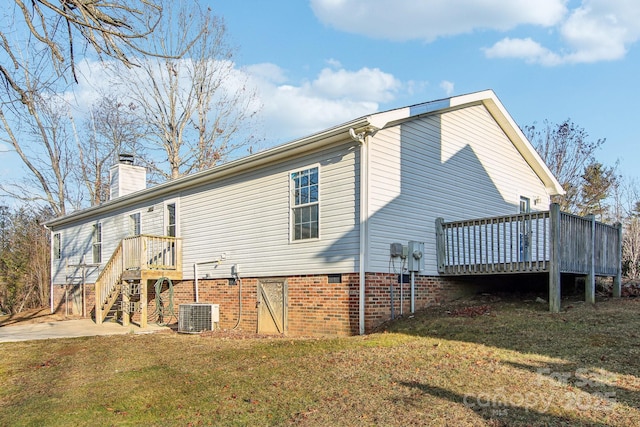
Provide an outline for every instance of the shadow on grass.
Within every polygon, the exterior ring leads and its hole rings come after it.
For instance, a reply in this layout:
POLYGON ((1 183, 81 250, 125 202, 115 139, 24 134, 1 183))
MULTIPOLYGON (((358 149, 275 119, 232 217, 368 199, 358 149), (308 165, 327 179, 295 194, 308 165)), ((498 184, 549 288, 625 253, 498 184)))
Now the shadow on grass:
POLYGON ((49 309, 45 309, 37 311, 27 313, 18 313, 0 317, 0 327, 5 326, 11 325, 27 321, 32 321, 36 319, 50 317, 49 309))
POLYGON ((608 424, 599 423, 579 418, 558 416, 546 412, 552 402, 545 402, 543 393, 538 395, 531 393, 520 396, 512 394, 506 395, 500 390, 490 391, 476 395, 461 395, 446 389, 418 382, 401 382, 406 387, 413 388, 435 397, 447 400, 457 405, 462 405, 472 410, 478 415, 489 421, 492 426, 534 425, 553 426, 579 426, 604 427, 608 424))
MULTIPOLYGON (((639 408, 640 364, 636 349, 640 344, 640 315, 640 301, 633 299, 618 299, 598 302, 594 307, 578 301, 563 302, 564 312, 553 314, 541 310, 536 304, 510 301, 490 302, 476 300, 461 306, 428 309, 411 319, 404 319, 389 325, 387 330, 416 336, 472 343, 516 352, 523 355, 535 354, 549 357, 558 361, 539 361, 528 363, 526 356, 517 360, 502 360, 502 364, 537 374, 541 388, 546 386, 560 390, 573 390, 580 399, 604 399, 609 402, 616 402, 631 408, 639 408), (484 314, 472 315, 479 312, 484 314)), ((447 391, 423 386, 428 391, 446 395, 447 391)), ((459 403, 462 397, 452 395, 459 403)), ((483 415, 492 408, 484 408, 483 415)), ((513 408, 517 415, 520 409, 513 408)))
POLYGON ((411 318, 406 318, 385 325, 385 331, 423 337, 474 343, 524 353, 531 353, 562 359, 578 368, 586 365, 633 376, 639 375, 639 359, 628 357, 640 344, 640 299, 618 299, 599 302, 593 307, 582 302, 564 302, 564 311, 555 315, 540 308, 538 304, 509 301, 491 302, 476 300, 462 306, 428 308, 411 318), (481 315, 474 315, 480 306, 483 310, 481 315), (466 317, 465 312, 473 313, 466 317))
POLYGON ((511 366, 516 369, 529 371, 537 375, 537 384, 540 389, 558 387, 566 388, 572 393, 580 392, 594 398, 605 399, 612 403, 618 403, 635 408, 638 403, 637 398, 638 392, 631 387, 627 388, 619 386, 619 374, 599 368, 585 368, 573 363, 545 363, 542 367, 539 362, 534 365, 508 361, 504 361, 503 364, 511 366))

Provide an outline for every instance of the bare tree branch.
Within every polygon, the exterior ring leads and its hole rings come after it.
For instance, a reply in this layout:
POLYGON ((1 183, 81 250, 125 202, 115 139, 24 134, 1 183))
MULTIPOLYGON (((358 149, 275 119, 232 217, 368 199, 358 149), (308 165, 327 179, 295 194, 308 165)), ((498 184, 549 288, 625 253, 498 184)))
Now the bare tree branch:
POLYGON ((159 52, 166 52, 163 58, 148 59, 140 63, 140 68, 126 83, 126 88, 133 101, 141 106, 138 110, 149 125, 149 142, 162 151, 167 166, 159 168, 160 162, 146 163, 158 174, 169 180, 209 168, 224 160, 235 150, 241 147, 249 147, 257 142, 250 131, 251 121, 257 112, 255 91, 248 87, 247 77, 237 71, 233 62, 234 49, 226 43, 226 29, 223 20, 193 5, 179 11, 177 15, 167 16, 163 23, 174 24, 167 27, 160 26, 151 38, 159 52), (171 58, 167 54, 197 36, 196 41, 179 61, 171 58))

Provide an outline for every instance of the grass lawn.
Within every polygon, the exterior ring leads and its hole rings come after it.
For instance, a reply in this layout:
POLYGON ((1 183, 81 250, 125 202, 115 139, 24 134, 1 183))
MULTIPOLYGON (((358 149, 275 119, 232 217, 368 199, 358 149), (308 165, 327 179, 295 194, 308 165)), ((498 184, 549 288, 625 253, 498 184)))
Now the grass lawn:
POLYGON ((172 333, 67 339, 0 344, 0 425, 167 425, 389 425, 478 425, 625 426, 640 425, 640 299, 600 301, 594 308, 583 303, 564 302, 565 312, 549 315, 546 304, 487 296, 450 306, 436 307, 388 325, 377 334, 346 338, 255 338, 227 333, 211 333, 199 336, 172 333))

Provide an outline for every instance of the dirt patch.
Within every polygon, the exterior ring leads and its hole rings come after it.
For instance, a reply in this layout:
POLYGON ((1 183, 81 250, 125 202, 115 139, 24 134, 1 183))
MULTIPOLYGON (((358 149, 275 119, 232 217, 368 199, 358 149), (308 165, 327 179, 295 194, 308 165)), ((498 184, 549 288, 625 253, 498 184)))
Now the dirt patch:
POLYGON ((51 322, 81 318, 77 316, 66 316, 63 314, 57 313, 51 314, 48 308, 40 309, 26 310, 19 313, 0 316, 0 327, 17 325, 18 324, 41 323, 51 322))

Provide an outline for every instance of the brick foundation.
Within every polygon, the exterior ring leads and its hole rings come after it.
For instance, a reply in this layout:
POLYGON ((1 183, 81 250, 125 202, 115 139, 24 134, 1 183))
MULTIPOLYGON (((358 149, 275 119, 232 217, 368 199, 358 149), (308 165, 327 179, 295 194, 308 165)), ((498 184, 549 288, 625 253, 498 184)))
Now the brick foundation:
MULTIPOLYGON (((342 336, 359 334, 359 277, 357 273, 339 275, 340 283, 329 283, 329 275, 310 275, 286 277, 288 298, 287 333, 294 336, 311 335, 335 335, 342 336)), ((256 332, 258 321, 257 297, 259 278, 243 278, 241 299, 242 311, 239 321, 239 297, 240 285, 230 283, 227 279, 199 280, 199 302, 220 304, 220 328, 229 330, 237 325, 241 331, 256 332)), ((393 289, 393 312, 396 317, 410 312, 410 284, 408 278, 402 285, 403 304, 401 308, 401 287, 397 274, 381 273, 367 273, 365 295, 365 332, 370 332, 391 318, 391 289, 393 289)), ((415 276, 415 306, 417 310, 452 299, 469 289, 470 282, 441 277, 427 276, 415 276)), ((193 281, 173 282, 173 316, 168 312, 169 290, 166 281, 162 287, 161 296, 165 314, 164 323, 176 323, 180 304, 195 302, 195 287, 193 281)), ((148 321, 157 323, 155 281, 148 281, 148 321)), ((64 313, 66 308, 64 286, 54 286, 54 307, 56 311, 64 313)), ((88 284, 86 290, 88 315, 93 317, 95 293, 93 284, 88 284)), ((139 322, 139 313, 134 313, 132 321, 139 322)), ((69 300, 69 313, 72 313, 73 303, 69 300)))

